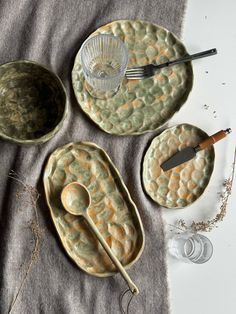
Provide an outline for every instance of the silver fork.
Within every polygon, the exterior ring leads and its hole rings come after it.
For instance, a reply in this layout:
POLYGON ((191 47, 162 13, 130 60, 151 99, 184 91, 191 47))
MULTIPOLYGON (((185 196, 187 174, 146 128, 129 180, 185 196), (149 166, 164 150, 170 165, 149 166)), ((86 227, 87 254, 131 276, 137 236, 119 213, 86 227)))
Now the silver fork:
POLYGON ((153 76, 160 69, 170 66, 187 62, 192 60, 201 58, 217 54, 217 50, 214 48, 209 50, 198 53, 192 55, 188 55, 184 57, 174 60, 170 61, 157 65, 151 64, 143 66, 140 66, 132 68, 127 69, 125 75, 127 79, 142 79, 153 76))

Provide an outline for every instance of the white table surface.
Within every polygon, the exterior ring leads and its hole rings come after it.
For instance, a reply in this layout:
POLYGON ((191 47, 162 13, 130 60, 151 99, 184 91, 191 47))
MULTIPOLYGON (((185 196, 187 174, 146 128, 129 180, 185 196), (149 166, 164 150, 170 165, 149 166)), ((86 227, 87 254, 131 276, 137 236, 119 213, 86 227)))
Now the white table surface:
MULTIPOLYGON (((236 140, 236 24, 236 0, 188 0, 187 10, 184 23, 183 40, 189 53, 193 53, 216 47, 218 51, 218 55, 193 62, 194 76, 194 84, 193 89, 186 103, 176 115, 171 119, 171 125, 187 122, 202 128, 209 134, 231 127, 233 132, 223 140, 215 144, 215 151, 216 155, 214 171, 210 183, 203 196, 188 208, 177 210, 163 210, 163 218, 167 224, 173 224, 177 220, 183 218, 186 222, 204 220, 214 217, 220 207, 218 192, 222 191, 222 182, 230 176, 236 140), (203 108, 205 104, 209 106, 207 110, 203 108)), ((236 178, 235 180, 232 194, 229 201, 224 221, 219 223, 217 228, 208 233, 204 233, 213 243, 214 249, 213 258, 203 265, 191 264, 186 264, 168 256, 168 273, 170 288, 170 301, 172 314, 236 314, 236 308, 236 178)), ((169 230, 168 235, 172 235, 169 230)))

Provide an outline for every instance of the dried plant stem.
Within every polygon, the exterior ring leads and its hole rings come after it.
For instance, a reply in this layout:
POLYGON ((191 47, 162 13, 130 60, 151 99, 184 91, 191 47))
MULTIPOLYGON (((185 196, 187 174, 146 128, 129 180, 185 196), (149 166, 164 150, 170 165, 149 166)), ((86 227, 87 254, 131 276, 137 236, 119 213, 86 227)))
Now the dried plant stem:
POLYGON ((177 229, 182 232, 186 230, 185 227, 182 227, 181 229, 180 225, 180 221, 183 221, 181 220, 178 221, 178 227, 177 225, 169 224, 167 225, 175 229, 177 229))
MULTIPOLYGON (((23 185, 23 190, 22 195, 25 191, 29 194, 30 198, 29 204, 33 207, 35 217, 35 221, 32 221, 30 226, 34 239, 34 247, 31 254, 30 260, 27 267, 19 288, 15 296, 8 312, 8 314, 11 314, 13 311, 19 296, 23 289, 27 278, 35 261, 38 256, 40 243, 40 240, 42 236, 42 230, 40 229, 38 216, 37 209, 37 203, 39 196, 39 194, 37 190, 20 179, 19 175, 15 172, 11 171, 9 175, 9 177, 13 179, 19 183, 23 185)), ((19 198, 19 193, 18 196, 19 198)))
POLYGON ((194 221, 188 226, 183 219, 179 220, 178 222, 178 226, 174 226, 177 228, 184 230, 190 230, 196 232, 200 231, 204 232, 208 232, 212 230, 215 227, 217 227, 218 222, 223 221, 224 218, 226 214, 227 208, 228 200, 231 194, 234 178, 236 162, 236 148, 235 148, 231 174, 229 178, 224 181, 223 186, 224 190, 221 194, 220 209, 218 214, 213 218, 206 221, 202 221, 196 222, 194 221))

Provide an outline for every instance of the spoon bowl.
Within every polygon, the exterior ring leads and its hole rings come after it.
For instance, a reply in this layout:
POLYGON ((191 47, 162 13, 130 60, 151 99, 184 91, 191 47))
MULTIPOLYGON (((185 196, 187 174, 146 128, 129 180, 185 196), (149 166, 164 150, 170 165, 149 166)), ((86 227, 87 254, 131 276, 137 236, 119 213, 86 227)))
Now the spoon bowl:
POLYGON ((91 203, 91 200, 89 192, 85 186, 81 184, 76 182, 73 182, 64 187, 64 188, 61 194, 61 200, 64 207, 68 212, 74 215, 82 215, 82 216, 87 213, 86 212, 91 203))

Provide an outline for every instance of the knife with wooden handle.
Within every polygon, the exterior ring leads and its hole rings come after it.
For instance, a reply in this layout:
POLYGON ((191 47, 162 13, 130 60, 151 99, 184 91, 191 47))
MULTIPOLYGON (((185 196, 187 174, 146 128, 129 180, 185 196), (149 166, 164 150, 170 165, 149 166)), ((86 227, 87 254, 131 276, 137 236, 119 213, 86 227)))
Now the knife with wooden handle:
POLYGON ((224 138, 227 134, 231 133, 231 129, 229 127, 228 129, 220 131, 207 138, 194 147, 187 147, 180 151, 179 151, 172 156, 167 160, 160 165, 161 168, 165 171, 169 170, 193 158, 194 158, 197 152, 206 148, 220 140, 224 138))

